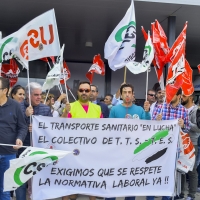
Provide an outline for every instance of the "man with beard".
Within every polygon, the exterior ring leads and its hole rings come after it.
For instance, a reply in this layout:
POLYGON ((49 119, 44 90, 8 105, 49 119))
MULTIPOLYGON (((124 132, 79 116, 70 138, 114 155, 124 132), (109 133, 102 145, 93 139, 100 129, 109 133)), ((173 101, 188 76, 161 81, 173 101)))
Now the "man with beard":
MULTIPOLYGON (((62 117, 73 118, 102 118, 101 107, 91 102, 90 101, 91 91, 91 87, 89 82, 80 82, 79 85, 78 92, 77 90, 78 100, 70 104, 66 102, 66 106, 64 111, 62 117)), ((63 197, 62 196, 62 200, 66 200, 73 199, 73 200, 77 198, 77 195, 72 195, 63 197)), ((89 196, 89 198, 90 200, 94 200, 97 198, 93 196, 89 196)))
POLYGON ((163 89, 162 91, 160 87, 159 86, 156 90, 156 95, 155 93, 156 99, 157 101, 152 104, 151 103, 150 109, 150 113, 152 117, 154 111, 154 109, 155 111, 158 106, 159 105, 163 104, 165 95, 165 91, 163 89))
MULTIPOLYGON (((153 120, 169 120, 178 119, 178 124, 182 129, 185 132, 187 132, 190 128, 189 124, 188 113, 185 107, 182 105, 180 103, 182 91, 182 89, 180 88, 175 95, 172 100, 169 104, 165 103, 158 105, 156 109, 154 111, 152 117, 153 120)), ((168 196, 164 196, 163 195, 162 200, 168 200, 171 198, 168 196)), ((176 199, 180 198, 182 196, 180 194, 180 197, 178 195, 176 199)))
POLYGON ((102 117, 101 109, 100 106, 90 102, 91 91, 91 87, 89 82, 80 82, 79 85, 78 92, 77 90, 78 100, 70 104, 66 102, 66 106, 64 111, 62 117, 73 118, 98 118, 102 117))
POLYGON ((153 120, 167 120, 178 119, 178 124, 183 130, 187 132, 189 129, 189 123, 188 114, 186 108, 180 104, 182 89, 180 88, 175 95, 172 100, 169 104, 165 103, 158 105, 158 106, 154 111, 152 117, 153 120))
MULTIPOLYGON (((196 121, 196 114, 198 107, 193 103, 194 101, 194 94, 193 94, 190 96, 186 96, 183 94, 181 98, 181 102, 183 106, 187 109, 189 117, 189 122, 190 128, 188 131, 188 133, 194 146, 195 150, 195 158, 197 158, 198 148, 198 138, 200 134, 200 130, 197 126, 196 121)), ((189 180, 189 193, 187 199, 188 200, 192 200, 195 198, 196 190, 197 192, 198 178, 198 174, 196 169, 197 169, 196 161, 195 159, 195 164, 193 170, 188 172, 189 180)), ((184 197, 184 187, 186 184, 186 175, 182 176, 182 180, 183 190, 181 193, 181 196, 184 197)))

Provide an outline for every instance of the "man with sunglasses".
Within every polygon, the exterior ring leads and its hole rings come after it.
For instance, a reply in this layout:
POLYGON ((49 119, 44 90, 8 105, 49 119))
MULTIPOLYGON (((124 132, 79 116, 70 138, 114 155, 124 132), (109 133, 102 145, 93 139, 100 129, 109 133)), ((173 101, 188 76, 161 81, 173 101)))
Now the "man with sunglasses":
MULTIPOLYGON (((101 108, 100 106, 95 104, 90 101, 91 91, 91 86, 89 82, 81 82, 80 81, 78 90, 77 92, 78 100, 70 104, 66 102, 66 106, 64 111, 62 117, 73 118, 102 118, 103 116, 101 112, 101 108)), ((73 199, 73 200, 77 198, 77 195, 72 195, 68 196, 62 197, 62 200, 66 200, 73 199)), ((89 196, 89 198, 90 200, 94 200, 97 198, 93 196, 89 196)))
POLYGON ((152 104, 151 105, 150 110, 151 118, 155 109, 156 110, 159 105, 163 104, 165 95, 165 91, 163 89, 162 91, 160 87, 159 86, 156 90, 156 96, 155 94, 156 98, 156 102, 155 102, 152 104))
POLYGON ((149 89, 147 92, 147 100, 151 106, 156 100, 155 99, 155 91, 153 89, 149 89))

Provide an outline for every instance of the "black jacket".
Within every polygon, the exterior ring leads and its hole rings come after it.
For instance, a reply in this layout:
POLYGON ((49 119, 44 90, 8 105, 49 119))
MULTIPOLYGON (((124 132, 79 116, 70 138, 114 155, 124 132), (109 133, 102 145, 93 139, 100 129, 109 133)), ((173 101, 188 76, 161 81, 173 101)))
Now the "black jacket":
POLYGON ((103 118, 109 118, 109 110, 107 105, 99 101, 97 101, 97 106, 98 104, 101 108, 102 114, 103 114, 103 118))

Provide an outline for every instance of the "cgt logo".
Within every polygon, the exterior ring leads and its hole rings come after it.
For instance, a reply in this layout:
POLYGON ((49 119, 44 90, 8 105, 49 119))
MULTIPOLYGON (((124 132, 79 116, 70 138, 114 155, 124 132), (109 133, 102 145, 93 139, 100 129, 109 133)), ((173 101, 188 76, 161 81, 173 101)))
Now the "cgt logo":
MULTIPOLYGON (((48 166, 49 162, 49 159, 53 162, 58 160, 58 157, 53 155, 43 158, 40 162, 33 162, 28 164, 28 165, 21 167, 17 168, 14 173, 14 180, 16 184, 20 186, 22 185, 30 178, 38 172, 42 170, 44 167, 48 166), (46 160, 47 158, 48 160, 48 161, 46 160)), ((47 152, 43 151, 36 151, 27 156, 32 156, 44 154, 47 154, 47 152)))
POLYGON ((20 53, 23 58, 27 60, 28 60, 28 43, 34 48, 38 48, 39 50, 43 50, 43 45, 49 45, 53 43, 54 41, 54 37, 53 26, 51 23, 48 27, 48 30, 45 29, 46 30, 44 31, 44 27, 39 27, 39 29, 38 30, 32 29, 27 33, 27 35, 29 38, 29 39, 24 41, 20 47, 20 53), (47 40, 44 36, 44 35, 48 35, 44 32, 47 31, 48 31, 49 35, 49 39, 47 40))

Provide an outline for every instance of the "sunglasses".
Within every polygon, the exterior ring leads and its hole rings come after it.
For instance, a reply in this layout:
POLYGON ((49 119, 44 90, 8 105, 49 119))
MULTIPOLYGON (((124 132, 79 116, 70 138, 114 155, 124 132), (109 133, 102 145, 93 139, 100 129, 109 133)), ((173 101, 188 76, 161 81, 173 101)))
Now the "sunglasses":
POLYGON ((85 93, 89 93, 90 91, 90 89, 79 89, 79 92, 82 93, 85 91, 85 93))
POLYGON ((148 95, 153 97, 154 96, 156 95, 152 94, 148 94, 148 95))

